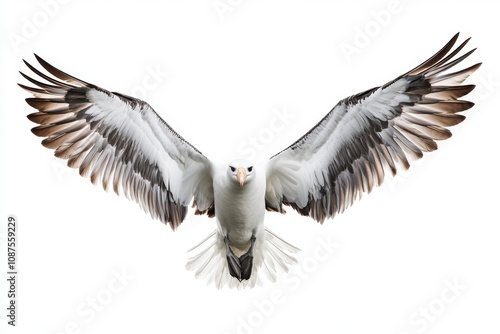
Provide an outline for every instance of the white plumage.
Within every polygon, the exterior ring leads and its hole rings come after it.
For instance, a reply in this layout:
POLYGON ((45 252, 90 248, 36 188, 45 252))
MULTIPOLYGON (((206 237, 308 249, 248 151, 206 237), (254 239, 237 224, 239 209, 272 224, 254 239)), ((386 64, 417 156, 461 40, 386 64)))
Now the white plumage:
POLYGON ((435 55, 414 69, 382 86, 371 89, 340 101, 315 127, 289 147, 274 156, 265 165, 256 165, 244 160, 236 160, 227 165, 212 162, 179 135, 144 101, 100 88, 64 73, 36 56, 37 60, 52 76, 44 74, 26 62, 34 73, 49 83, 44 83, 22 74, 38 88, 19 85, 34 95, 25 101, 39 111, 27 117, 39 125, 31 130, 35 135, 45 137, 41 144, 54 150, 57 157, 68 160, 68 166, 79 169, 81 175, 90 177, 91 181, 135 201, 154 218, 176 229, 184 219, 191 202, 197 213, 217 218, 217 230, 191 250, 193 254, 186 267, 194 271, 197 277, 207 279, 218 287, 252 287, 264 278, 274 282, 279 271, 286 271, 296 260, 292 255, 299 250, 265 228, 264 221, 266 210, 284 213, 283 205, 290 206, 298 212, 321 222, 342 212, 365 192, 382 183, 388 170, 393 176, 399 168, 409 168, 409 160, 421 158, 423 153, 437 149, 436 140, 448 139, 452 135, 447 127, 460 123, 465 117, 457 113, 470 108, 474 104, 459 99, 474 89, 473 85, 459 85, 480 66, 480 63, 453 73, 445 73, 471 54, 474 50, 456 57, 468 40, 452 50, 458 33, 435 55))

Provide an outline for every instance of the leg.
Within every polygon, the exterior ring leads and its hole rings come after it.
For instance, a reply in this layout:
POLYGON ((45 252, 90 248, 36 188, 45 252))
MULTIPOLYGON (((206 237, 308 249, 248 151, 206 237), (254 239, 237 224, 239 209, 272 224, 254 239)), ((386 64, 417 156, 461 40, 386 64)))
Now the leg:
POLYGON ((240 265, 241 271, 241 277, 240 281, 243 280, 248 280, 250 277, 252 272, 253 260, 253 251, 254 243, 256 239, 252 234, 251 241, 251 245, 248 251, 239 258, 240 265))
POLYGON ((241 277, 241 267, 239 258, 234 254, 229 245, 229 242, 227 236, 224 239, 224 240, 226 247, 226 254, 229 270, 231 276, 236 278, 240 281, 242 280, 241 277))

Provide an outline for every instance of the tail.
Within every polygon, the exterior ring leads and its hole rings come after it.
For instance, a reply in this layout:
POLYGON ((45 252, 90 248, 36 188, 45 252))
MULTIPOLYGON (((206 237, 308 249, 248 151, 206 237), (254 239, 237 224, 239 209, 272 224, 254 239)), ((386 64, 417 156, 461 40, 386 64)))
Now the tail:
POLYGON ((289 266, 297 263, 297 259, 292 254, 298 252, 299 249, 285 241, 266 228, 263 240, 256 240, 254 251, 253 267, 251 277, 247 280, 240 281, 230 275, 226 255, 225 245, 223 239, 219 233, 215 231, 197 245, 189 250, 188 253, 196 252, 188 261, 185 268, 195 272, 195 277, 199 279, 207 279, 207 284, 214 284, 219 289, 227 286, 230 288, 252 288, 256 285, 261 286, 266 279, 272 282, 276 281, 278 272, 289 272, 289 266))

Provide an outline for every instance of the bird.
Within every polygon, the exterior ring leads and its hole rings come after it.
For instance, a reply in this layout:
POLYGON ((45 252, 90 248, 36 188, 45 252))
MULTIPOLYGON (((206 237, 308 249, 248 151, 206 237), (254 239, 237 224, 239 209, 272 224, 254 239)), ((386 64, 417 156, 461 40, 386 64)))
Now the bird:
POLYGON ((112 92, 61 71, 35 54, 36 61, 45 69, 45 73, 23 60, 36 77, 20 74, 35 87, 18 84, 33 96, 25 101, 37 111, 26 116, 37 125, 31 129, 33 134, 44 138, 41 145, 53 150, 56 157, 67 160, 68 167, 79 169, 79 174, 105 189, 134 201, 152 217, 176 230, 186 218, 190 204, 195 214, 215 218, 217 229, 191 249, 186 268, 193 271, 196 278, 204 279, 218 288, 251 288, 265 281, 275 282, 280 273, 286 273, 297 261, 298 248, 275 234, 264 225, 266 212, 286 213, 285 206, 320 223, 343 212, 366 193, 381 185, 388 174, 395 176, 398 171, 410 168, 409 163, 438 148, 437 141, 451 138, 450 127, 460 123, 466 118, 461 112, 470 109, 475 103, 460 99, 474 89, 474 85, 461 83, 481 66, 481 62, 456 71, 452 69, 473 53, 475 49, 460 54, 470 37, 457 46, 458 32, 434 55, 413 69, 380 86, 369 89, 341 100, 309 131, 293 143, 267 160, 256 163, 241 158, 225 163, 212 161, 175 131, 147 102, 121 93, 112 92))

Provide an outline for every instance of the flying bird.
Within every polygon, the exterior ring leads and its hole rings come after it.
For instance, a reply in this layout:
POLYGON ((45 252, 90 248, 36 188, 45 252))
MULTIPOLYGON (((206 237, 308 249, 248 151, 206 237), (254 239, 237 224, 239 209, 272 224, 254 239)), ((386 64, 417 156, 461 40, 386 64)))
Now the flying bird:
POLYGON ((289 206, 304 216, 308 216, 321 223, 346 209, 364 193, 369 193, 375 185, 381 185, 387 172, 394 176, 399 169, 409 169, 409 161, 421 158, 423 153, 437 150, 436 141, 449 138, 452 134, 447 128, 463 121, 465 117, 459 113, 472 107, 473 103, 459 99, 474 90, 474 85, 460 85, 481 63, 453 72, 449 71, 472 53, 475 49, 457 56, 470 39, 453 48, 458 38, 457 33, 440 51, 417 67, 379 87, 372 88, 342 100, 308 132, 287 148, 260 164, 237 158, 228 164, 211 161, 167 124, 148 103, 136 98, 110 91, 76 78, 54 67, 35 54, 37 61, 49 74, 43 73, 25 61, 26 66, 38 77, 34 78, 22 73, 23 77, 38 87, 20 86, 34 96, 25 101, 38 111, 27 116, 38 125, 31 130, 37 136, 44 137, 42 145, 55 151, 55 157, 66 159, 69 167, 78 168, 80 174, 103 187, 138 203, 151 217, 171 226, 174 230, 185 220, 190 204, 197 214, 215 218, 217 229, 191 250, 194 254, 185 266, 199 278, 204 278, 218 287, 253 287, 264 278, 274 282, 279 271, 287 272, 290 265, 297 261, 293 254, 299 250, 264 227, 265 210, 285 214, 284 206, 289 206))

